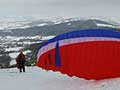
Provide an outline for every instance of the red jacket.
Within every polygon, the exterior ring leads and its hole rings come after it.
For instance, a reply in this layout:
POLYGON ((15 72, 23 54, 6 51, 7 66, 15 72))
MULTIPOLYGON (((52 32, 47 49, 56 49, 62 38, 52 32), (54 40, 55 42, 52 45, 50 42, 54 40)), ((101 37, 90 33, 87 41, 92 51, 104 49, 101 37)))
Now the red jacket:
POLYGON ((16 59, 16 63, 17 65, 20 64, 24 64, 25 60, 25 55, 21 52, 16 59))

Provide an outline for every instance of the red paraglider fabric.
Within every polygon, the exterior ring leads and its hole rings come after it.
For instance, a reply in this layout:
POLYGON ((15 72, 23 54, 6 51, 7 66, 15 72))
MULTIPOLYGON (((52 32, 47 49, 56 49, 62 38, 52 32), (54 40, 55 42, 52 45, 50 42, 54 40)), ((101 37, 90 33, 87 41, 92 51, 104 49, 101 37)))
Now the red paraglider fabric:
POLYGON ((49 41, 47 43, 40 47, 38 54, 38 59, 36 65, 46 70, 60 71, 61 73, 66 74, 70 76, 76 76, 81 78, 90 79, 103 79, 108 78, 119 77, 120 75, 120 34, 119 32, 114 32, 109 30, 104 32, 104 29, 103 31, 101 30, 92 30, 93 33, 93 37, 91 33, 89 36, 89 31, 88 29, 88 33, 86 29, 87 34, 83 33, 84 31, 74 33, 74 37, 76 34, 77 39, 71 40, 70 35, 70 34, 67 36, 68 38, 57 40, 53 39, 52 44, 51 41, 49 41), (87 39, 83 39, 85 38, 84 36, 81 40, 83 34, 90 37, 87 37, 87 39), (96 36, 94 34, 94 33, 98 32, 96 36), (81 33, 79 37, 78 33, 81 33), (99 38, 96 37, 98 35, 99 38), (57 64, 56 66, 56 62, 58 62, 57 64), (107 34, 105 33, 108 32, 107 34), (109 32, 109 36, 108 34, 109 32))

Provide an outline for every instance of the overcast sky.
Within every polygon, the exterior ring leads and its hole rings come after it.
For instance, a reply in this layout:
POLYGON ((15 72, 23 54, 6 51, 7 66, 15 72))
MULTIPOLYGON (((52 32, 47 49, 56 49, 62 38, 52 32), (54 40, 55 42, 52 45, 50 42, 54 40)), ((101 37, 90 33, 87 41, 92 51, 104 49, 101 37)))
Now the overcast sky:
POLYGON ((120 17, 120 0, 0 0, 0 17, 19 16, 25 16, 32 17, 32 16, 44 18, 45 17, 79 17, 87 17, 96 16, 113 17, 120 17))

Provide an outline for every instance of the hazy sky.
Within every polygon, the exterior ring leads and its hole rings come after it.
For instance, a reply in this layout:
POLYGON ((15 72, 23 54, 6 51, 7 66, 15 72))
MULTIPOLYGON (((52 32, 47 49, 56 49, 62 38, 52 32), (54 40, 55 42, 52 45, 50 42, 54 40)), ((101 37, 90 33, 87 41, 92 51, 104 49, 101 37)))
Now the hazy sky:
POLYGON ((120 17, 120 0, 0 0, 0 17, 19 16, 25 16, 32 17, 30 16, 43 17, 41 18, 48 17, 75 17, 79 16, 82 17, 99 16, 110 17, 108 16, 115 17, 120 17))

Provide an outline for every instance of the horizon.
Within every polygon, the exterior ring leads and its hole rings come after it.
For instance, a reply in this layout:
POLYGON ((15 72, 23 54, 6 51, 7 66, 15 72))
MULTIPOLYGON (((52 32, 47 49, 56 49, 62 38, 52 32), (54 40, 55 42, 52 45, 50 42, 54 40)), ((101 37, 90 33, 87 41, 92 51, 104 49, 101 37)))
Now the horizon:
POLYGON ((64 20, 68 19, 72 19, 83 20, 93 19, 105 21, 110 22, 115 22, 119 24, 120 24, 120 18, 116 17, 110 17, 96 16, 82 17, 48 17, 44 18, 43 16, 43 18, 39 17, 35 17, 25 16, 9 16, 7 17, 0 17, 0 22, 3 22, 1 21, 6 22, 15 22, 15 21, 19 22, 23 21, 21 22, 28 21, 37 21, 42 20, 55 21, 60 21, 64 19, 64 20))

